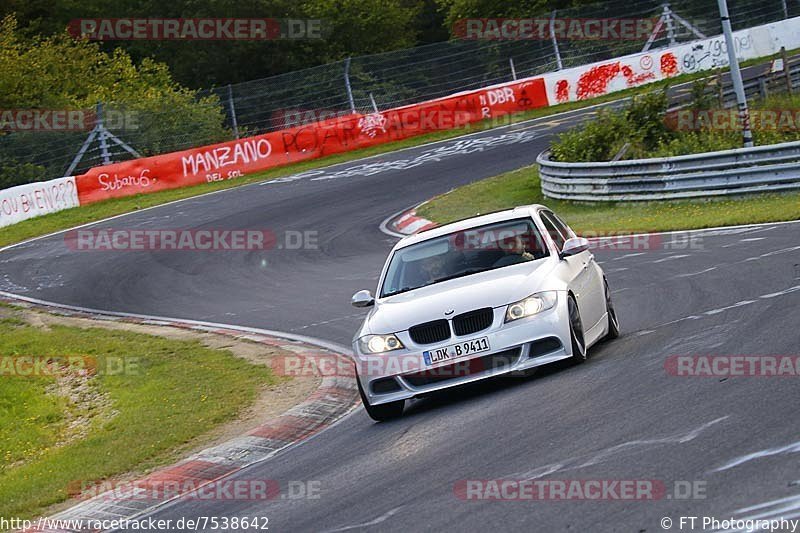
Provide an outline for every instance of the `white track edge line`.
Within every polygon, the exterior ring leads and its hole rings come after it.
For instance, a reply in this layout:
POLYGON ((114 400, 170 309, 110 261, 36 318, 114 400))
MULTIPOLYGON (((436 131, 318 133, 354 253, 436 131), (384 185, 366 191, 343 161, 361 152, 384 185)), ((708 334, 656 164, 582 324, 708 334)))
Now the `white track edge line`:
POLYGON ((123 318, 134 318, 143 320, 182 323, 190 325, 213 328, 226 329, 248 333, 262 334, 291 341, 307 343, 347 356, 353 355, 351 349, 342 345, 314 337, 279 331, 253 327, 180 318, 103 310, 53 302, 20 295, 0 290, 0 296, 40 305, 91 314, 104 315, 123 318))

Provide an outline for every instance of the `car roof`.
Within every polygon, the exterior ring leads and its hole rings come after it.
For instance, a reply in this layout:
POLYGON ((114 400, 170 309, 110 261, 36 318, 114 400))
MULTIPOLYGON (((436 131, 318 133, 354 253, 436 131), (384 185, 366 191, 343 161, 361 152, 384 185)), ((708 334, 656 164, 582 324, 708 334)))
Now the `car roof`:
POLYGON ((532 204, 470 217, 459 220, 404 237, 394 247, 395 250, 428 240, 455 232, 522 217, 532 216, 538 210, 547 208, 540 204, 532 204))

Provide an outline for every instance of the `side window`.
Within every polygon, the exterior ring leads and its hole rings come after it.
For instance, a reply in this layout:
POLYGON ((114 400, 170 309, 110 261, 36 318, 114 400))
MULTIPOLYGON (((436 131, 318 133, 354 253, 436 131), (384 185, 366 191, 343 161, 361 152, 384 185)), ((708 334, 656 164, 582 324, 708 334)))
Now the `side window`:
POLYGON ((543 212, 541 214, 541 219, 544 225, 547 232, 553 240, 558 250, 562 249, 566 239, 565 235, 558 229, 556 225, 547 213, 543 212))
POLYGON ((574 232, 569 228, 567 224, 554 213, 548 211, 547 214, 551 219, 556 226, 562 233, 566 237, 564 238, 568 239, 575 236, 574 232))

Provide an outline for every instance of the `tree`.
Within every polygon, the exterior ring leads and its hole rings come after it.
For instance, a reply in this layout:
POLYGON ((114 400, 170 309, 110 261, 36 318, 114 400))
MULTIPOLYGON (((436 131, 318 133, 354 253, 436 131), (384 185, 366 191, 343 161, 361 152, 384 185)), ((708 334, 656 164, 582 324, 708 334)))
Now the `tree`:
MULTIPOLYGON (((28 38, 20 34, 15 17, 7 16, 0 23, 0 109, 92 110, 99 101, 125 118, 108 128, 122 130, 121 136, 140 153, 147 155, 228 139, 232 135, 224 126, 224 112, 215 97, 197 99, 195 92, 179 85, 172 78, 166 65, 146 58, 137 65, 125 51, 117 48, 110 53, 103 52, 98 44, 74 39, 64 33, 48 37, 28 38)), ((55 176, 64 171, 88 132, 11 132, 0 136, 0 168, 13 168, 15 161, 44 165, 46 169, 42 178, 55 176)))
MULTIPOLYGON (((434 0, 178 0, 167 2, 160 0, 4 0, 6 13, 14 13, 20 22, 22 34, 28 36, 61 34, 72 19, 129 17, 154 18, 240 18, 321 19, 327 30, 322 39, 305 39, 261 41, 108 41, 100 44, 101 49, 109 53, 120 47, 137 63, 149 58, 168 65, 175 80, 188 87, 201 88, 240 82, 319 65, 352 56, 383 52, 416 45, 421 16, 434 0)), ((425 29, 425 38, 431 38, 432 31, 429 27, 425 29)))

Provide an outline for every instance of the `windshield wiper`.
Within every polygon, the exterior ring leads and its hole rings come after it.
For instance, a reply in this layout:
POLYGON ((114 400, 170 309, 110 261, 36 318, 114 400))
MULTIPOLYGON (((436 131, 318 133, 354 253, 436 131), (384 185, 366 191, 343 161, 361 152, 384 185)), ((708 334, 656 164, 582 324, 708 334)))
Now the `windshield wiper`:
POLYGON ((435 279, 432 283, 437 283, 457 278, 489 270, 484 268, 472 268, 450 275, 435 279))
POLYGON ((384 294, 383 297, 388 297, 407 292, 414 289, 419 287, 414 287, 409 286, 387 293, 384 294))
POLYGON ((437 283, 461 277, 485 271, 491 270, 487 268, 472 268, 474 269, 469 269, 450 275, 435 279, 427 283, 419 285, 414 287, 408 286, 398 290, 383 294, 383 297, 388 297, 431 285, 437 283))

